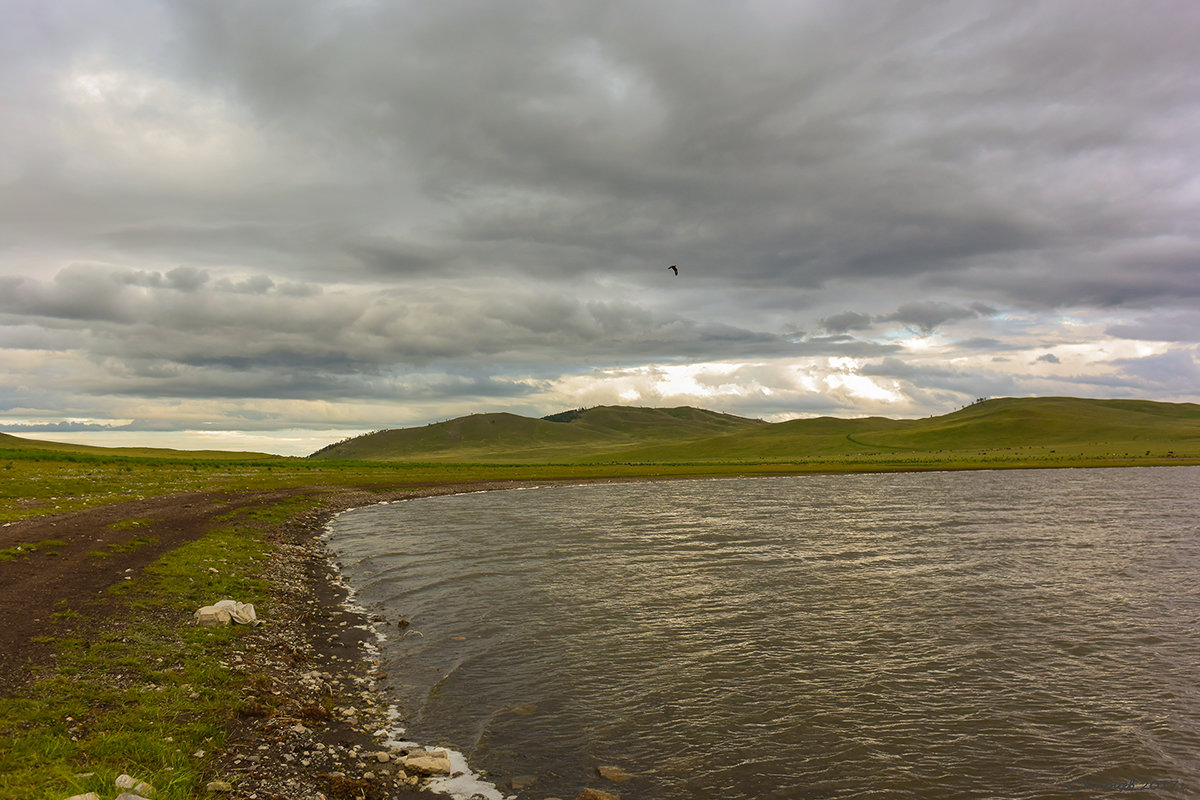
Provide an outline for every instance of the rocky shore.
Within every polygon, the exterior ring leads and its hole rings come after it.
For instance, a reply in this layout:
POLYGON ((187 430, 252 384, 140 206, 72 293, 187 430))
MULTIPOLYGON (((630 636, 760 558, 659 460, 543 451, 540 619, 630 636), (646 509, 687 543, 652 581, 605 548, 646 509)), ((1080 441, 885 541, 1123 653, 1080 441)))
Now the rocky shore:
POLYGON ((334 512, 355 503, 344 497, 320 510, 304 515, 275 534, 275 550, 263 576, 273 587, 274 600, 261 616, 263 622, 238 639, 226 666, 251 677, 226 747, 212 757, 207 772, 230 787, 222 795, 250 800, 323 800, 431 797, 420 788, 431 777, 451 772, 445 752, 389 748, 386 743, 397 722, 378 685, 387 676, 371 656, 373 637, 369 619, 345 607, 346 594, 331 566, 320 534, 334 512))
MULTIPOLYGON (((263 532, 274 549, 260 576, 271 586, 271 600, 258 608, 258 624, 232 640, 220 663, 245 678, 242 696, 232 709, 225 746, 191 753, 206 777, 210 796, 242 800, 410 800, 446 797, 448 787, 461 797, 501 798, 517 796, 548 800, 529 785, 532 776, 502 780, 501 790, 466 773, 462 757, 444 747, 396 744, 392 737, 403 724, 385 696, 386 666, 378 661, 373 620, 347 603, 348 593, 330 558, 324 535, 329 521, 340 511, 373 503, 431 495, 517 487, 515 482, 398 488, 394 491, 318 490, 319 506, 263 532)), ((132 512, 130 508, 105 507, 48 518, 36 518, 5 529, 10 537, 64 536, 62 575, 10 586, 13 605, 40 588, 38 602, 54 608, 56 593, 80 589, 85 574, 98 589, 107 585, 104 576, 73 567, 85 547, 95 548, 108 523, 132 512)), ((155 531, 163 538, 157 552, 199 536, 212 524, 213 504, 200 497, 165 496, 138 502, 132 514, 163 520, 155 531)), ((71 800, 154 800, 155 789, 136 775, 124 775, 103 795, 78 795, 71 800)), ((138 551, 113 564, 113 574, 127 575, 144 565, 153 554, 138 551)), ((584 787, 576 800, 618 800, 618 793, 584 787)), ((259 501, 251 495, 224 495, 220 508, 259 501)), ((15 643, 43 630, 34 627, 9 634, 15 643)), ((14 671, 9 674, 9 689, 24 680, 14 671)), ((90 614, 116 613, 109 605, 90 610, 90 614)), ((622 779, 598 774, 605 783, 622 779)), ((311 490, 300 490, 287 495, 314 494, 311 490)))

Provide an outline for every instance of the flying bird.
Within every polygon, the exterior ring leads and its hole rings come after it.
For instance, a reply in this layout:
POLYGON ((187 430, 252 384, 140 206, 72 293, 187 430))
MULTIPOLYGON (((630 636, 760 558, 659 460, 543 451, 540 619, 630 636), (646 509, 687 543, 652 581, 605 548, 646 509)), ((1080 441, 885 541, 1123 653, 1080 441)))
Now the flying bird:
POLYGON ((677 265, 672 265, 667 268, 672 271, 673 271, 674 275, 678 276, 678 270, 677 265))

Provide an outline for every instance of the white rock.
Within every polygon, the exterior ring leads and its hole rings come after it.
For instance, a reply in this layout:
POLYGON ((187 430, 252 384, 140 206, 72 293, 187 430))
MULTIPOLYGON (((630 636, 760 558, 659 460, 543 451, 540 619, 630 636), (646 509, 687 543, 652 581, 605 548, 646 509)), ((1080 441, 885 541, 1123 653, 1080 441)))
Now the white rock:
POLYGON ((257 624, 258 622, 253 605, 239 602, 231 599, 224 599, 212 605, 200 608, 193 614, 197 624, 203 627, 214 627, 228 624, 232 622, 242 624, 257 624))
POLYGON ((146 797, 152 797, 155 793, 154 787, 147 783, 134 778, 126 774, 122 774, 114 781, 116 788, 129 790, 138 795, 142 795, 146 797))
POLYGON ((99 796, 93 792, 89 792, 81 795, 76 795, 66 799, 68 800, 101 800, 99 796))
POLYGON ((379 763, 386 763, 390 761, 390 753, 383 751, 379 751, 381 752, 376 753, 376 758, 379 763))
POLYGON ((425 775, 448 775, 452 769, 448 758, 429 755, 407 756, 403 761, 403 766, 409 771, 425 775))
POLYGON ((194 614, 194 618, 198 626, 205 627, 216 627, 230 624, 231 618, 230 612, 226 609, 213 606, 206 606, 197 610, 194 614))

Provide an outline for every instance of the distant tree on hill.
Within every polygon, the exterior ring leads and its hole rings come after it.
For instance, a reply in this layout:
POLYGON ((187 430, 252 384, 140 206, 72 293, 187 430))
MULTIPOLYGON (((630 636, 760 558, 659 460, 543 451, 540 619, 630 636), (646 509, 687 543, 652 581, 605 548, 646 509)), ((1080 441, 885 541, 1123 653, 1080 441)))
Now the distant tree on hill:
POLYGON ((583 408, 578 408, 542 417, 543 421, 568 423, 578 418, 589 409, 583 408))

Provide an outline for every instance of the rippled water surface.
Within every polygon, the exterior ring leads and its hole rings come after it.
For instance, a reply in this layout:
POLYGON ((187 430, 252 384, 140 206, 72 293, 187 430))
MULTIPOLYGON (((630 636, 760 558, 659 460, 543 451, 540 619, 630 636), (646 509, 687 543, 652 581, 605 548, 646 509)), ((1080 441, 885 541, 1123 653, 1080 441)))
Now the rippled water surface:
POLYGON ((402 635, 391 627, 384 651, 411 739, 455 745, 505 790, 512 776, 537 776, 519 797, 575 796, 585 785, 617 791, 625 798, 1088 798, 1114 793, 1120 782, 1164 782, 1153 789, 1116 796, 1195 797, 1200 784, 1200 468, 1157 468, 790 477, 577 486, 428 498, 348 512, 335 522, 332 543, 363 605, 412 622, 402 635), (617 786, 597 777, 596 765, 617 765, 638 777, 617 786))

